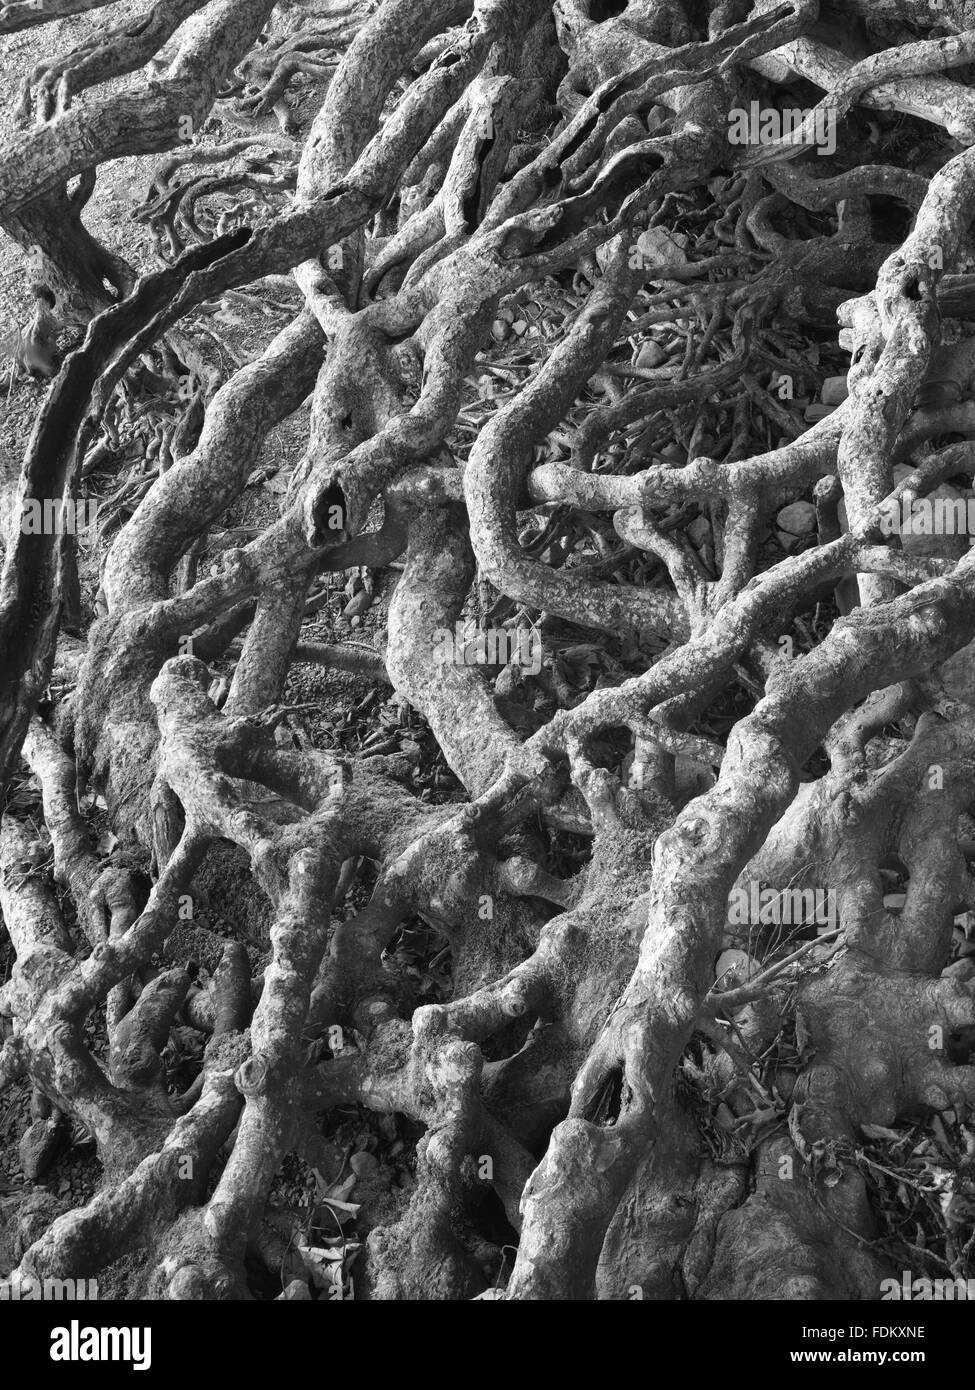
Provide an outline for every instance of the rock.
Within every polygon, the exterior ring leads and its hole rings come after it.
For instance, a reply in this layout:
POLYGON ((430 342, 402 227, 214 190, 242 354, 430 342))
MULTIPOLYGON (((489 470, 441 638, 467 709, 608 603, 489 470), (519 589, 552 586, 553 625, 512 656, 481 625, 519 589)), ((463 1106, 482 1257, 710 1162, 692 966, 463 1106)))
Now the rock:
POLYGON ((814 505, 807 501, 798 501, 784 507, 777 515, 777 525, 784 531, 793 536, 802 537, 816 533, 816 510, 814 505))
POLYGON ((652 341, 642 344, 634 364, 637 368, 655 368, 667 360, 667 354, 658 343, 652 341))
POLYGON ((705 517, 699 515, 687 528, 686 534, 695 546, 700 547, 710 542, 711 538, 711 525, 705 517))
POLYGON ((668 233, 664 228, 657 226, 644 230, 637 239, 636 248, 642 260, 643 267, 649 270, 667 266, 687 264, 687 254, 677 240, 677 234, 668 233))
MULTIPOLYGON (((67 1126, 59 1113, 48 1118, 35 1120, 28 1128, 21 1139, 19 1152, 23 1171, 28 1182, 38 1182, 56 1156, 66 1135, 67 1126)), ((58 1191, 65 1192, 71 1184, 66 1177, 61 1183, 58 1191)))
POLYGON ((373 1175, 380 1165, 374 1155, 366 1151, 362 1151, 352 1155, 349 1161, 352 1170, 358 1178, 365 1179, 373 1175))
POLYGON ((719 956, 715 966, 715 982, 720 981, 720 989, 725 990, 735 989, 759 973, 761 967, 758 962, 745 951, 737 948, 723 950, 719 956))
POLYGON ((927 494, 926 498, 918 498, 912 510, 912 527, 905 533, 902 529, 901 540, 904 551, 914 556, 959 559, 968 551, 971 538, 964 527, 966 519, 962 518, 962 529, 946 530, 945 523, 952 528, 958 519, 954 505, 937 507, 935 503, 940 499, 945 503, 965 502, 970 494, 965 494, 947 484, 942 484, 927 494), (939 534, 931 534, 919 528, 915 517, 921 507, 939 530, 939 534))
POLYGON ((823 383, 821 391, 821 401, 824 406, 837 406, 849 397, 848 378, 844 375, 826 378, 823 383))
POLYGON ((950 977, 964 982, 970 980, 975 974, 975 958, 969 956, 959 960, 948 966, 942 972, 942 977, 950 977))
POLYGON ((975 706, 975 641, 962 648, 943 663, 941 669, 944 686, 950 698, 975 706))
MULTIPOLYGON (((672 112, 665 106, 657 104, 652 106, 646 116, 646 124, 648 133, 652 135, 665 126, 672 120, 672 112)), ((723 190, 724 186, 724 175, 712 181, 723 190)))
POLYGON ((363 586, 350 600, 342 610, 341 616, 346 619, 352 619, 368 610, 373 600, 373 591, 363 586))

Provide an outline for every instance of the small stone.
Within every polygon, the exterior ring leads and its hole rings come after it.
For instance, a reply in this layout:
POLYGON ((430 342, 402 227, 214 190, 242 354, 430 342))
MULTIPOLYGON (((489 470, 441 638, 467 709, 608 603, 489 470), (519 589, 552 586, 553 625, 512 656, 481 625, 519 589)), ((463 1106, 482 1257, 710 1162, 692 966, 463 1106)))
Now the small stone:
POLYGON ((379 1167, 378 1160, 371 1153, 364 1151, 352 1155, 349 1161, 352 1170, 358 1178, 365 1179, 372 1175, 379 1167))
POLYGON ((941 484, 922 499, 917 499, 909 514, 909 525, 907 529, 901 528, 901 541, 904 551, 913 556, 959 559, 967 552, 971 538, 967 529, 969 492, 963 493, 948 484, 941 484), (936 528, 936 534, 928 534, 927 525, 936 528))
POLYGON ((849 394, 847 375, 827 377, 823 383, 821 393, 821 401, 824 406, 837 406, 847 399, 849 394))
POLYGON ((687 264, 688 256, 676 238, 680 234, 673 234, 658 226, 644 230, 637 239, 636 245, 644 266, 648 270, 666 266, 687 264))
POLYGON ((960 649, 944 662, 941 668, 942 679, 949 697, 975 706, 975 641, 960 649))
POLYGON ((958 979, 963 982, 970 980, 975 974, 975 960, 970 955, 954 962, 942 971, 942 976, 958 979))
POLYGON ((686 534, 695 546, 700 547, 711 541, 711 525, 705 517, 699 516, 688 526, 686 534))
POLYGON ((777 523, 779 528, 792 536, 801 537, 813 534, 816 530, 816 510, 814 505, 807 501, 798 501, 785 507, 777 514, 777 523))
POLYGON ((373 594, 371 590, 364 587, 353 596, 343 609, 341 616, 346 619, 353 619, 368 610, 373 600, 373 594))
POLYGON ((719 982, 722 990, 734 989, 745 983, 760 971, 760 964, 745 951, 738 948, 732 948, 722 952, 715 965, 715 981, 719 982))
POLYGON ((651 341, 643 344, 640 349, 634 364, 637 368, 646 369, 652 369, 667 361, 667 354, 658 343, 651 341))

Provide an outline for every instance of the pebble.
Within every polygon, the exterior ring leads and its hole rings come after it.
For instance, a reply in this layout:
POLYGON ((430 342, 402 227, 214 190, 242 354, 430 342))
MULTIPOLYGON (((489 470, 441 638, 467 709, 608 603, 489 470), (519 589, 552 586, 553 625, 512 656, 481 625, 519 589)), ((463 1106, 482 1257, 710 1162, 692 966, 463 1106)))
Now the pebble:
POLYGON ((847 377, 843 375, 826 378, 823 383, 821 393, 821 401, 824 406, 835 406, 840 404, 848 398, 849 392, 847 377))
POLYGON ((975 706, 975 641, 963 647, 944 662, 941 668, 941 674, 945 688, 950 697, 975 706))
POLYGON ((379 1167, 378 1160, 371 1153, 364 1151, 352 1155, 349 1161, 352 1170, 358 1178, 364 1179, 372 1175, 379 1167))
POLYGON ((654 368, 667 361, 667 354, 659 344, 653 341, 642 344, 634 364, 637 368, 654 368))
POLYGON ((745 983, 760 971, 761 965, 745 951, 738 948, 724 950, 719 956, 715 966, 715 980, 720 982, 721 990, 733 989, 745 983))
POLYGON ((792 536, 801 537, 813 534, 816 530, 816 510, 814 505, 807 501, 797 501, 786 506, 777 514, 777 523, 779 528, 792 536))
POLYGON ((699 515, 687 528, 687 536, 698 548, 711 540, 711 528, 707 519, 699 515))

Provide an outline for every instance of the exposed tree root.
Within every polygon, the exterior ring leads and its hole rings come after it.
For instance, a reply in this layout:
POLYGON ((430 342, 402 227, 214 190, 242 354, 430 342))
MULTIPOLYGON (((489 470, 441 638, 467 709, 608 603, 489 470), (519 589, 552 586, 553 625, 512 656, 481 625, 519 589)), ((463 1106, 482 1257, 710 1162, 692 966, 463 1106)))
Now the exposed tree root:
MULTIPOLYGON (((975 972, 960 924, 975 905, 970 869, 975 768, 975 554, 953 536, 892 537, 889 509, 965 495, 975 466, 972 239, 975 106, 964 80, 975 53, 960 5, 850 5, 846 43, 828 5, 395 0, 327 8, 268 40, 269 0, 160 1, 136 21, 104 29, 26 77, 17 129, 0 148, 0 222, 34 257, 39 314, 19 358, 53 380, 26 450, 0 581, 0 773, 9 798, 0 829, 0 900, 13 968, 0 993, 0 1085, 30 1087, 21 1170, 38 1184, 74 1133, 92 1137, 102 1176, 88 1204, 57 1213, 25 1205, 13 1278, 85 1276, 131 1258, 132 1293, 166 1299, 253 1298, 255 1261, 282 1289, 389 1299, 873 1299, 891 1268, 863 1137, 932 1118, 964 1129, 975 1103, 975 972), (345 1108, 412 1124, 408 1181, 363 1210, 336 1173, 314 1176, 339 1234, 312 1244, 313 1218, 277 1201, 282 1171, 295 1154, 313 1170, 345 1108), (291 681, 302 665, 367 676, 413 709, 436 746, 437 782, 421 786, 419 743, 310 738, 291 681), (81 645, 59 634, 78 569, 73 539, 18 521, 126 457, 142 386, 158 404, 139 467, 113 480, 94 553, 100 608, 81 645), (141 279, 88 235, 81 217, 103 162, 169 151, 138 215, 168 264, 141 279), (180 939, 223 852, 268 925, 255 956, 236 921, 203 964, 180 939), (236 304, 291 320, 229 374, 192 334, 241 285, 236 304), (320 85, 312 127, 199 142, 215 100, 267 118, 300 73, 320 85), (342 620, 358 624, 394 564, 382 641, 350 645, 304 628, 350 571, 342 620), (791 101, 796 77, 821 91, 793 131, 733 143, 729 122, 791 101), (277 430, 294 431, 272 520, 237 512, 277 430), (768 917, 767 893, 831 903, 830 920, 768 917), (410 931, 437 939, 422 970, 394 966, 410 931), (85 340, 57 365, 60 324, 87 324, 85 340), (850 373, 829 374, 836 323, 850 373), (267 303, 286 273, 300 306, 267 303), (833 148, 809 153, 823 122, 833 122, 833 148), (97 91, 154 60, 150 77, 97 91), (925 161, 899 144, 903 117, 925 161), (173 1059, 194 1038, 189 1074, 173 1059)), ((2 8, 0 35, 84 7, 2 8)), ((944 1265, 960 1272, 971 1246, 954 1242, 944 1265)))

